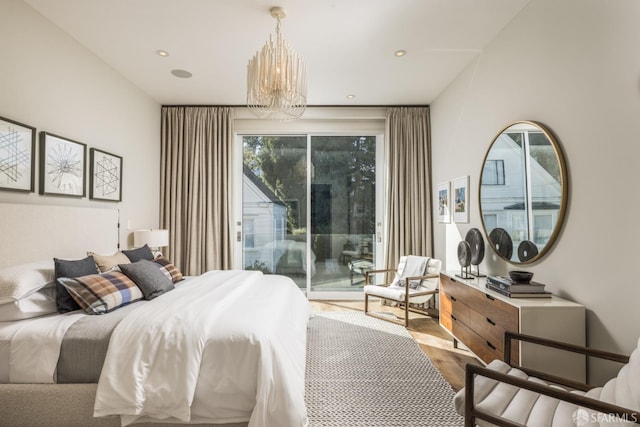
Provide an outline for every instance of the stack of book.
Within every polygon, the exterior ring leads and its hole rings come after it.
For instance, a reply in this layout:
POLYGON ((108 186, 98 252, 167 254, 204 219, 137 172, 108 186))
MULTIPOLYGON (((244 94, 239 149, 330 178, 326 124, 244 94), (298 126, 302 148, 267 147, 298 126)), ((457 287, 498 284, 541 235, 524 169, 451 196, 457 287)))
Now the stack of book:
POLYGON ((550 298, 552 293, 543 291, 545 286, 546 285, 532 281, 524 283, 522 282, 514 282, 510 277, 496 276, 490 276, 487 277, 486 288, 506 296, 513 298, 550 298))

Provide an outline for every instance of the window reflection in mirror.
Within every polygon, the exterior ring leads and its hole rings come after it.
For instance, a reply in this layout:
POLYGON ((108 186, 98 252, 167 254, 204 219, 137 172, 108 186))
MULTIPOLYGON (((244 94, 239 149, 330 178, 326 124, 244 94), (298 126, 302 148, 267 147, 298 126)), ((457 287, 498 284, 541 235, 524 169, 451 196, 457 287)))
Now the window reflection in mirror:
POLYGON ((552 242, 562 221, 566 196, 566 181, 564 163, 559 147, 550 133, 539 124, 532 122, 517 122, 506 128, 495 138, 485 158, 481 177, 480 196, 480 206, 483 224, 488 237, 495 228, 502 228, 506 233, 499 233, 513 248, 510 262, 515 263, 531 262, 543 255, 552 242))

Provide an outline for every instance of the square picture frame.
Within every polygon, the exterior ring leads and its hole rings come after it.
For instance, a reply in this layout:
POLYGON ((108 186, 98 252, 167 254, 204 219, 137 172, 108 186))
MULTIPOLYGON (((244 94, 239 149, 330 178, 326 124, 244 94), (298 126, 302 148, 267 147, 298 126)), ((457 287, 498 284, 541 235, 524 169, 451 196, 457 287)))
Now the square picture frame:
POLYGON ((43 131, 40 134, 40 146, 39 193, 43 195, 53 195, 84 198, 86 193, 85 179, 86 175, 86 144, 43 131))
POLYGON ((457 223, 469 223, 469 175, 452 180, 452 195, 453 201, 452 205, 453 221, 457 223))
POLYGON ((448 181, 439 184, 436 186, 437 202, 437 221, 440 223, 450 223, 451 219, 451 211, 450 182, 448 181))
POLYGON ((0 117, 0 190, 24 192, 34 192, 35 188, 34 175, 35 177, 35 160, 36 128, 4 117, 0 117))
POLYGON ((95 148, 90 148, 90 155, 89 192, 89 199, 118 202, 122 202, 122 175, 123 157, 95 148))

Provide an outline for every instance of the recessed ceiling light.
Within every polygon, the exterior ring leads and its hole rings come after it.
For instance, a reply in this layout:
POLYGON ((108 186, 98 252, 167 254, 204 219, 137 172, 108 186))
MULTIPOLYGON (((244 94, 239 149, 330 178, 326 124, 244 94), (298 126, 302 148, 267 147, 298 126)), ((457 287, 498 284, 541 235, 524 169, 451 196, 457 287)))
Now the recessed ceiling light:
POLYGON ((394 55, 397 57, 401 57, 406 55, 407 53, 407 51, 405 50, 398 50, 394 52, 394 55))
POLYGON ((166 57, 170 55, 169 54, 167 51, 163 50, 158 50, 157 49, 156 54, 162 57, 166 57))
POLYGON ((357 96, 353 94, 350 94, 346 96, 348 97, 346 98, 351 99, 353 99, 357 96))
POLYGON ((171 71, 171 74, 177 77, 182 78, 188 78, 192 77, 192 73, 189 72, 185 70, 177 69, 175 69, 171 71))

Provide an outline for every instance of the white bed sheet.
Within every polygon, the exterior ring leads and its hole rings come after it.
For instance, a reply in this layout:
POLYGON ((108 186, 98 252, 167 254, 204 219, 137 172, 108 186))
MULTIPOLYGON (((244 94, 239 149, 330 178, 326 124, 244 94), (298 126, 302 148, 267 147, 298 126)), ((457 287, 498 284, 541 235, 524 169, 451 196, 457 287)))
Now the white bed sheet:
POLYGON ((86 314, 79 312, 74 312, 61 315, 58 314, 11 322, 0 322, 0 383, 56 383, 55 372, 63 337, 70 326, 86 314))
POLYGON ((307 322, 311 311, 309 303, 294 282, 285 277, 245 271, 213 271, 194 278, 127 315, 114 330, 98 387, 93 416, 122 415, 123 424, 152 420, 223 423, 230 422, 249 422, 250 427, 301 427, 308 424, 304 399, 304 382, 307 322))

